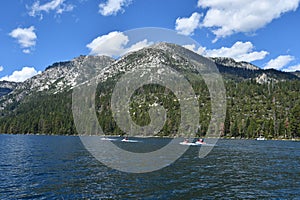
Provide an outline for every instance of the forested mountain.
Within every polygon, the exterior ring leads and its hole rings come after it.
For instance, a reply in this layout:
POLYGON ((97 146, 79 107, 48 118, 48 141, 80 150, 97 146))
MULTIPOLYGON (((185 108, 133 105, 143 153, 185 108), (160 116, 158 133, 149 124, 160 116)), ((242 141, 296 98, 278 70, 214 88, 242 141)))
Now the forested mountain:
MULTIPOLYGON (((193 87, 199 103, 201 129, 197 131, 199 135, 205 135, 211 116, 210 96, 206 85, 202 77, 195 69, 195 64, 189 58, 194 57, 202 63, 203 57, 180 46, 166 43, 160 43, 128 54, 117 60, 104 56, 81 56, 70 61, 55 63, 40 74, 22 83, 12 83, 13 87, 8 90, 3 81, 0 85, 0 91, 2 95, 0 99, 0 133, 9 133, 77 134, 73 121, 72 110, 72 92, 74 87, 85 82, 88 78, 81 75, 87 74, 94 74, 100 80, 96 94, 96 112, 100 124, 106 134, 124 134, 117 126, 113 118, 110 108, 111 95, 116 83, 124 72, 135 69, 141 66, 146 66, 152 64, 162 64, 168 66, 184 75, 193 87)), ((272 70, 263 70, 249 63, 243 62, 237 62, 230 58, 209 58, 215 63, 223 77, 226 89, 227 103, 227 112, 222 135, 226 137, 254 138, 261 134, 270 138, 289 138, 300 137, 300 79, 295 74, 272 70)), ((163 128, 157 135, 177 135, 178 127, 180 120, 180 106, 176 97, 168 88, 153 84, 144 86, 135 91, 130 104, 130 113, 134 121, 139 125, 147 125, 150 121, 148 112, 151 107, 157 105, 163 105, 167 112, 167 118, 163 128)))

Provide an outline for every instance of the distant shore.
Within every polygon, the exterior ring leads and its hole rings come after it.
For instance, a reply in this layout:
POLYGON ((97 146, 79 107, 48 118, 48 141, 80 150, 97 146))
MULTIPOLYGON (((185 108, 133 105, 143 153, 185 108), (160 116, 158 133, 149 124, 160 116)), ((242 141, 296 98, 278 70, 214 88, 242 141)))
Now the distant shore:
MULTIPOLYGON (((127 137, 146 138, 167 138, 171 139, 176 138, 186 138, 183 136, 152 136, 138 135, 134 136, 126 135, 87 135, 80 135, 72 134, 68 135, 64 134, 47 134, 39 133, 35 134, 31 133, 21 134, 22 133, 17 134, 5 133, 0 133, 2 135, 21 135, 40 136, 66 136, 77 137, 90 136, 109 137, 123 137, 127 136, 127 137)), ((207 137, 203 136, 205 137, 193 137, 196 138, 215 139, 219 139, 238 140, 256 140, 256 138, 243 138, 235 137, 237 138, 231 137, 207 137)), ((300 138, 266 138, 266 140, 281 141, 300 141, 300 138)))

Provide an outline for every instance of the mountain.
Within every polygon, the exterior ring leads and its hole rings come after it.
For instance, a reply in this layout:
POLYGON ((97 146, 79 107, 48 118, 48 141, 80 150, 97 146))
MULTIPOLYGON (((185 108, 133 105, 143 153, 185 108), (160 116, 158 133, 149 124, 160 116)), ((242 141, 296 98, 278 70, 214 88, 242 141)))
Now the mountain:
MULTIPOLYGON (((0 98, 1 109, 0 114, 0 132, 5 133, 34 133, 57 134, 77 134, 73 121, 72 108, 72 92, 74 88, 88 80, 91 75, 99 80, 96 95, 96 111, 99 122, 105 133, 110 134, 124 134, 115 122, 110 109, 110 99, 115 86, 124 72, 135 71, 140 68, 146 69, 153 65, 165 65, 185 76, 192 86, 199 101, 201 130, 197 131, 199 135, 205 135, 211 116, 210 97, 208 89, 203 79, 196 69, 196 65, 200 66, 208 61, 203 57, 176 44, 159 43, 128 54, 116 60, 106 56, 80 56, 70 61, 54 63, 41 73, 21 83, 17 84, 0 98)), ((300 105, 299 95, 300 89, 300 79, 294 74, 272 70, 263 70, 249 63, 243 62, 237 62, 229 58, 209 58, 214 62, 222 75, 225 83, 227 99, 227 113, 223 133, 223 137, 241 137, 251 138, 263 133, 269 137, 299 137, 297 118, 297 110, 300 105)), ((140 126, 144 126, 150 123, 148 112, 151 107, 161 105, 166 109, 167 121, 158 135, 176 135, 180 121, 180 106, 171 90, 158 85, 147 85, 137 89, 131 99, 130 113, 133 120, 140 126)), ((161 71, 162 75, 167 72, 161 71)), ((3 88, 8 87, 3 84, 3 88)))
POLYGON ((48 67, 47 67, 45 71, 21 83, 5 82, 1 83, 0 87, 4 90, 9 89, 6 96, 3 96, 0 100, 0 109, 2 110, 10 104, 17 104, 22 101, 25 97, 38 92, 46 92, 52 94, 63 92, 70 90, 75 86, 86 80, 84 79, 79 81, 78 77, 80 74, 84 74, 87 69, 91 73, 99 73, 103 66, 111 65, 115 60, 109 57, 105 56, 80 56, 70 61, 62 62, 58 62, 48 67), (84 63, 85 67, 82 67, 84 63), (86 67, 91 66, 93 67, 86 67))
POLYGON ((0 81, 0 97, 1 97, 8 94, 14 90, 18 85, 18 83, 14 82, 4 81, 0 81))
POLYGON ((214 61, 218 68, 220 72, 224 76, 225 80, 226 78, 238 81, 249 79, 255 80, 256 82, 261 84, 264 83, 268 83, 271 81, 280 82, 288 80, 299 80, 299 78, 297 74, 280 71, 273 69, 261 69, 256 66, 246 62, 237 62, 235 61, 231 58, 209 58, 214 61))
POLYGON ((296 71, 294 72, 290 72, 300 78, 300 71, 296 71))
POLYGON ((222 66, 238 68, 253 70, 259 70, 260 68, 250 63, 242 61, 243 62, 236 62, 234 59, 226 57, 211 57, 210 59, 214 61, 217 65, 222 65, 222 66))

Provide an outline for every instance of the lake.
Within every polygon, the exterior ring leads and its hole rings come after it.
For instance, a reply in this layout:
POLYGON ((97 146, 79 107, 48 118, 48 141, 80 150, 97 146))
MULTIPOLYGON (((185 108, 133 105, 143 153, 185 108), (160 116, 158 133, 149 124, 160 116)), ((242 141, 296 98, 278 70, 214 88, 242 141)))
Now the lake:
MULTIPOLYGON (((219 140, 216 147, 204 158, 198 158, 198 147, 190 147, 188 151, 174 163, 167 167, 154 172, 139 174, 121 172, 107 167, 98 161, 86 150, 78 137, 72 136, 43 136, 21 135, 2 135, 0 137, 0 199, 80 199, 84 198, 91 199, 126 199, 130 198, 155 199, 216 199, 240 198, 267 199, 300 199, 300 142, 288 141, 223 140, 219 140)), ((167 139, 156 138, 146 139, 140 139, 145 144, 165 144, 167 139)), ((140 147, 142 152, 143 145, 139 144, 135 148, 136 152, 140 147)), ((136 145, 127 143, 123 145, 136 145)))

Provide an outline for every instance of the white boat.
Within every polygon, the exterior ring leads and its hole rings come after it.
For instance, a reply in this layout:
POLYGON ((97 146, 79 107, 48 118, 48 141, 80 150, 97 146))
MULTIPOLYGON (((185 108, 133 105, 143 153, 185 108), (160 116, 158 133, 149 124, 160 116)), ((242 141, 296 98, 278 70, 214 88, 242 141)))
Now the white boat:
POLYGON ((258 138, 255 139, 261 141, 266 140, 266 138, 260 135, 258 138))
POLYGON ((178 143, 182 145, 194 146, 198 145, 198 144, 191 142, 184 142, 186 141, 178 143))
POLYGON ((187 140, 185 140, 182 142, 180 142, 181 145, 196 146, 205 145, 209 145, 202 139, 200 139, 195 142, 189 142, 189 140, 185 139, 187 140))
POLYGON ((187 142, 183 141, 183 142, 178 143, 182 145, 195 146, 202 146, 200 145, 205 146, 216 146, 218 145, 212 144, 208 144, 204 142, 198 142, 200 141, 194 142, 187 142))
POLYGON ((133 143, 140 142, 137 140, 132 140, 125 138, 120 141, 125 142, 133 143))
POLYGON ((110 138, 104 137, 105 138, 101 138, 100 140, 105 141, 114 141, 118 140, 114 138, 110 138))
POLYGON ((201 145, 206 145, 207 143, 199 141, 197 141, 194 143, 201 145))

